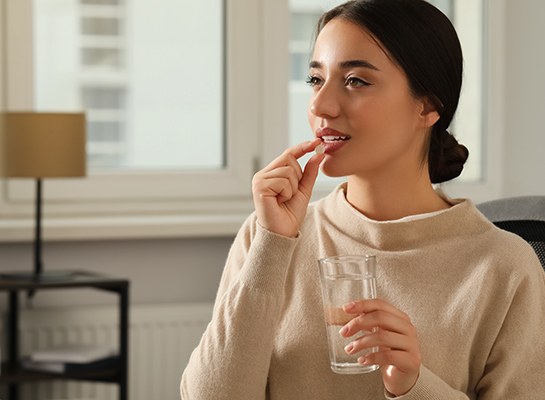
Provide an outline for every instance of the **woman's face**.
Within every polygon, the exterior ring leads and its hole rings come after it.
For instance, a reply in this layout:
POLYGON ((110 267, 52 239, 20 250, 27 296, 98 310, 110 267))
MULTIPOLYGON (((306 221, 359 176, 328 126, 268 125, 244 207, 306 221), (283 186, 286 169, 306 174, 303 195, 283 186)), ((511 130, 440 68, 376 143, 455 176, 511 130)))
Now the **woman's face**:
POLYGON ((308 115, 310 125, 317 136, 322 138, 325 148, 326 157, 322 165, 323 172, 329 176, 347 176, 354 175, 366 178, 385 176, 392 177, 397 173, 403 175, 415 168, 422 169, 423 151, 430 125, 426 118, 425 103, 412 95, 405 73, 393 62, 372 37, 355 24, 340 18, 335 18, 326 24, 318 36, 310 65, 309 82, 313 89, 308 115))

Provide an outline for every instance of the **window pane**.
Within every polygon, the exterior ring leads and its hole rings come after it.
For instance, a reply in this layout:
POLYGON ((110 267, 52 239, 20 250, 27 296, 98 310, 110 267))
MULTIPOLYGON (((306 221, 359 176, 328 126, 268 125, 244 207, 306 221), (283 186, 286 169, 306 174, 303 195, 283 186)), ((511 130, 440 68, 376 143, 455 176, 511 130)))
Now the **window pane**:
POLYGON ((176 0, 162 0, 160 6, 147 0, 34 0, 35 36, 35 106, 37 110, 57 111, 86 110, 88 122, 88 164, 91 170, 103 169, 114 170, 178 170, 195 169, 218 170, 225 167, 224 152, 224 113, 223 0, 201 0, 189 3, 176 0))
POLYGON ((92 109, 112 109, 116 110, 124 108, 124 91, 118 88, 96 87, 84 87, 82 93, 82 99, 87 108, 92 109))
POLYGON ((91 128, 89 134, 89 142, 110 142, 119 143, 121 140, 120 133, 121 131, 119 122, 90 122, 89 124, 91 128))
POLYGON ((120 23, 119 19, 113 18, 108 18, 89 17, 85 18, 82 18, 81 22, 82 24, 82 29, 81 33, 85 35, 107 35, 116 36, 120 35, 120 23))
POLYGON ((121 66, 121 55, 119 50, 113 49, 82 49, 82 65, 86 67, 98 67, 102 66, 106 67, 117 68, 121 66))

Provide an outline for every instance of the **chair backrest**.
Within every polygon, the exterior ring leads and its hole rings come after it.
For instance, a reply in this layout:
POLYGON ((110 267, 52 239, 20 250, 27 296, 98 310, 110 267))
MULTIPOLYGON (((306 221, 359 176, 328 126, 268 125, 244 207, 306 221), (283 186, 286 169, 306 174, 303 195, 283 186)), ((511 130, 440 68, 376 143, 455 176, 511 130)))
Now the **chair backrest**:
POLYGON ((500 228, 514 233, 520 236, 530 243, 536 252, 543 267, 545 268, 545 196, 524 196, 520 197, 516 197, 494 200, 478 204, 477 207, 490 221, 500 228))

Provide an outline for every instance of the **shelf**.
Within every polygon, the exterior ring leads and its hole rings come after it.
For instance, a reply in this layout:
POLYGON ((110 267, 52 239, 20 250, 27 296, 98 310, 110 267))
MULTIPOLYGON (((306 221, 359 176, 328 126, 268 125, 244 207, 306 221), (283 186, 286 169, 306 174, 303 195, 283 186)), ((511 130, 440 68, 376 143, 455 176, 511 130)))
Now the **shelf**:
MULTIPOLYGON (((125 284, 128 285, 128 281, 122 279, 110 277, 95 273, 83 271, 50 271, 54 273, 54 277, 41 280, 18 279, 15 277, 8 277, 12 273, 6 272, 0 273, 0 290, 7 290, 44 289, 56 289, 63 288, 92 287, 106 289, 116 288, 125 284)), ((17 274, 15 271, 13 274, 17 274)))
POLYGON ((111 383, 118 382, 120 370, 119 366, 115 366, 107 368, 101 368, 101 370, 60 373, 52 373, 26 370, 19 365, 14 367, 9 365, 8 363, 2 363, 1 368, 0 383, 5 384, 20 383, 30 381, 53 380, 79 380, 105 382, 111 383))
POLYGON ((61 380, 71 380, 110 383, 117 384, 119 391, 119 400, 128 400, 128 339, 129 283, 128 279, 122 279, 86 271, 62 271, 56 270, 46 272, 38 278, 15 272, 0 272, 0 291, 7 292, 8 298, 8 308, 5 331, 7 335, 7 357, 5 362, 1 364, 0 379, 0 384, 7 386, 7 400, 20 400, 19 385, 26 382, 61 380), (19 298, 22 291, 32 292, 40 290, 57 289, 66 289, 68 288, 90 288, 117 293, 119 301, 119 352, 116 358, 111 358, 107 364, 100 364, 86 365, 84 370, 74 370, 60 373, 36 371, 25 368, 20 361, 18 332, 19 328, 19 298))

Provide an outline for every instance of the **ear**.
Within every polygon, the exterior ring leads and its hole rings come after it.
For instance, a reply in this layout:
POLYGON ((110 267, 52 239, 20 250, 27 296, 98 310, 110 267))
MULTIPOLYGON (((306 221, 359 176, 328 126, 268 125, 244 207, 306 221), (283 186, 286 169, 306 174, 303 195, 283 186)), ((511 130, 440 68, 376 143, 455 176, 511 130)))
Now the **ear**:
POLYGON ((430 128, 440 119, 440 115, 433 103, 429 99, 428 97, 425 97, 420 100, 420 113, 419 115, 422 128, 430 128))

